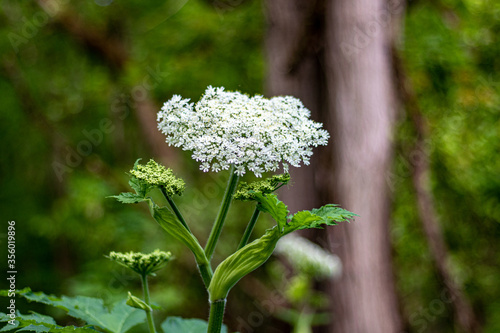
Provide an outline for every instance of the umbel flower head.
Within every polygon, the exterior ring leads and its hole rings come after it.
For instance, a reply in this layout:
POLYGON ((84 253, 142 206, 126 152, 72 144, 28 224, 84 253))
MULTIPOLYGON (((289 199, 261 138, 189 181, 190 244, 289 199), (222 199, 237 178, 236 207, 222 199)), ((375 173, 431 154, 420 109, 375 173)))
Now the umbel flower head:
POLYGON ((261 194, 263 195, 272 193, 290 181, 290 176, 287 172, 286 174, 277 175, 273 175, 273 176, 260 181, 254 182, 249 184, 245 182, 241 182, 240 186, 234 195, 234 199, 243 201, 248 200, 255 200, 255 194, 261 194))
POLYGON ((326 145, 329 135, 326 130, 322 129, 322 124, 310 120, 310 111, 297 99, 290 96, 276 97, 267 99, 259 95, 253 97, 237 92, 226 92, 223 87, 215 88, 209 86, 199 101, 195 104, 177 94, 165 103, 158 115, 158 127, 167 137, 167 144, 192 151, 192 158, 200 163, 200 169, 206 172, 211 170, 216 172, 229 169, 231 165, 235 166, 237 175, 242 175, 249 171, 260 177, 263 172, 276 170, 281 166, 287 173, 289 164, 298 168, 301 162, 307 165, 312 154, 312 147, 326 145))
POLYGON ((131 269, 139 274, 143 276, 151 275, 166 265, 172 258, 172 254, 169 252, 160 251, 158 249, 149 254, 145 254, 138 252, 133 252, 123 253, 111 251, 108 258, 126 267, 131 269))
POLYGON ((185 188, 185 183, 182 179, 175 177, 172 170, 165 167, 159 164, 152 159, 145 165, 141 165, 137 161, 130 173, 140 181, 152 187, 163 187, 168 195, 173 196, 174 194, 181 195, 185 188))
POLYGON ((320 278, 325 278, 336 277, 340 275, 342 270, 342 265, 338 257, 326 251, 314 243, 302 237, 291 234, 282 238, 278 243, 276 249, 276 253, 285 256, 292 265, 296 269, 300 272, 306 273, 312 276, 320 278))

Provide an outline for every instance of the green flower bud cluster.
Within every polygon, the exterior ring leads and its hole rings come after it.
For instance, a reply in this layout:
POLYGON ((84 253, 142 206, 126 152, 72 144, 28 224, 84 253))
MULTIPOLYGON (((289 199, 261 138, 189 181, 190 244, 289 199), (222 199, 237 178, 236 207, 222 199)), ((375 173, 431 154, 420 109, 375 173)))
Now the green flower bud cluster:
POLYGON ((158 249, 149 254, 145 254, 138 252, 133 252, 123 253, 111 251, 108 258, 126 267, 131 269, 142 276, 153 275, 153 273, 164 267, 173 257, 171 253, 162 251, 158 250, 158 249))
POLYGON ((136 164, 130 173, 140 181, 152 187, 162 187, 165 189, 167 196, 173 196, 174 194, 181 195, 185 188, 185 183, 182 179, 175 177, 171 169, 167 168, 151 159, 146 165, 136 164))
POLYGON ((240 186, 234 195, 234 199, 239 200, 246 201, 255 200, 255 194, 258 193, 263 195, 267 194, 272 193, 284 185, 288 183, 290 179, 290 175, 287 173, 279 175, 273 175, 272 177, 265 179, 261 181, 254 182, 249 184, 245 182, 241 182, 240 186))

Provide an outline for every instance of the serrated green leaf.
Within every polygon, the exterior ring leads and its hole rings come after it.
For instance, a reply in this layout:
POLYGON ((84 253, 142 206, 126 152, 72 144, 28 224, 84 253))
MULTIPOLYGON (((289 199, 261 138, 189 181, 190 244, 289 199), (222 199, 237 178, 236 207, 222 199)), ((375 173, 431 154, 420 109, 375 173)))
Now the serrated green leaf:
POLYGON ((287 207, 283 202, 279 200, 275 194, 271 194, 263 195, 259 193, 254 193, 255 200, 259 203, 258 208, 260 211, 269 213, 273 219, 277 222, 278 226, 278 230, 281 234, 285 227, 287 222, 287 218, 289 211, 287 207))
POLYGON ((82 320, 88 324, 97 326, 109 332, 116 333, 122 333, 126 332, 135 326, 145 321, 145 313, 137 309, 127 306, 125 300, 114 304, 111 310, 104 307, 102 299, 82 296, 71 297, 63 296, 60 298, 47 295, 41 292, 36 292, 28 291, 23 293, 17 293, 29 300, 57 307, 66 311, 71 316, 82 320))
POLYGON ((211 302, 226 298, 230 290, 240 279, 265 263, 272 254, 275 248, 276 244, 280 237, 280 234, 277 227, 273 227, 272 229, 268 229, 263 236, 242 248, 224 260, 216 269, 208 289, 211 302))
POLYGON ((51 327, 49 327, 42 325, 38 325, 30 324, 30 325, 25 327, 18 330, 16 331, 19 332, 23 331, 30 332, 49 332, 51 331, 51 327))
MULTIPOLYGON (((208 324, 206 321, 199 319, 186 319, 179 317, 169 317, 160 325, 164 333, 206 333, 208 329, 208 324)), ((220 333, 226 333, 228 332, 227 328, 224 324, 220 333)))
POLYGON ((317 209, 311 209, 312 214, 319 216, 323 219, 325 224, 332 225, 329 223, 337 224, 333 222, 344 222, 348 221, 358 215, 342 208, 337 205, 333 204, 328 204, 317 209))
POLYGON ((291 221, 286 226, 284 230, 284 235, 297 230, 313 228, 322 228, 323 225, 335 225, 339 222, 347 221, 357 215, 344 209, 332 204, 328 204, 320 208, 309 211, 301 211, 292 216, 291 221))
POLYGON ((53 328, 49 331, 52 333, 68 333, 72 332, 79 333, 94 333, 99 332, 90 326, 82 327, 67 326, 65 327, 59 327, 53 328))
POLYGON ((167 207, 160 207, 151 201, 148 201, 153 218, 157 221, 160 226, 172 236, 187 246, 194 254, 198 264, 202 263, 209 264, 203 249, 194 235, 188 231, 185 227, 167 207))
POLYGON ((119 202, 127 204, 133 204, 145 201, 148 200, 143 197, 140 196, 140 195, 129 192, 124 192, 118 195, 110 196, 110 198, 114 198, 118 200, 119 202))
MULTIPOLYGON (((55 320, 51 317, 33 312, 27 315, 23 315, 18 312, 16 315, 15 325, 8 324, 1 329, 0 332, 5 332, 9 331, 18 332, 22 331, 29 332, 46 332, 67 333, 71 332, 82 333, 96 333, 97 331, 90 326, 79 327, 71 326, 62 327, 56 324, 55 320)), ((0 313, 0 322, 7 322, 12 319, 4 313, 0 313)))

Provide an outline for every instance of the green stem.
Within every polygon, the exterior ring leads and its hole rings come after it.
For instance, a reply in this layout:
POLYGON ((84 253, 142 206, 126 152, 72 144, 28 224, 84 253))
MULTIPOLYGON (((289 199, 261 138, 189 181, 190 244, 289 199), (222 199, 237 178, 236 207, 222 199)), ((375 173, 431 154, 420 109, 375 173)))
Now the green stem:
POLYGON ((165 187, 160 187, 161 191, 162 192, 173 211, 176 216, 186 229, 191 233, 191 231, 183 217, 179 210, 170 196, 167 194, 165 189, 163 188, 165 187))
MULTIPOLYGON (((150 301, 149 286, 148 288, 147 274, 146 276, 145 274, 141 276, 145 303, 150 307, 151 307, 150 301)), ((146 313, 147 321, 150 333, 156 333, 156 332, 153 319, 152 310, 150 311, 145 311, 146 313)))
POLYGON ((210 307, 210 311, 208 331, 207 333, 220 333, 222 328, 224 312, 225 311, 226 299, 221 299, 211 303, 210 307))
POLYGON ((295 324, 295 327, 293 333, 312 333, 312 323, 313 315, 309 313, 305 310, 302 310, 295 324))
POLYGON ((234 193, 236 189, 238 181, 238 175, 234 172, 235 168, 233 164, 230 170, 231 175, 230 175, 222 203, 216 220, 212 229, 205 248, 205 253, 209 261, 210 261, 213 255, 214 251, 222 230, 232 199, 234 193))
POLYGON ((212 278, 213 274, 210 264, 198 264, 198 267, 204 283, 206 288, 208 289, 209 286, 212 278))
POLYGON ((257 205, 252 216, 250 221, 246 229, 238 247, 238 250, 242 248, 247 244, 252 232, 260 213, 260 211, 258 208, 258 203, 257 205))

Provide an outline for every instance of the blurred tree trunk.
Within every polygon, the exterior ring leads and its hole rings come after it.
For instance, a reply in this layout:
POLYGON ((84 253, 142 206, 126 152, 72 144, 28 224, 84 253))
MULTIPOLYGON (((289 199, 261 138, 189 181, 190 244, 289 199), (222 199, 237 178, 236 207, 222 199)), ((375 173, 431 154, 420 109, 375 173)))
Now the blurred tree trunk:
POLYGON ((316 120, 323 122, 333 137, 327 149, 316 150, 312 166, 294 170, 294 187, 290 194, 284 193, 286 202, 292 210, 316 207, 327 202, 335 202, 360 215, 355 222, 330 229, 330 248, 343 259, 344 273, 340 279, 332 283, 330 292, 332 307, 332 321, 328 332, 348 333, 383 333, 400 332, 402 328, 392 269, 389 230, 390 197, 386 177, 392 163, 392 135, 396 105, 390 53, 391 37, 391 16, 397 8, 388 8, 383 0, 319 0, 309 2, 276 0, 267 2, 269 28, 267 48, 269 63, 269 94, 289 94, 301 98, 316 120))
POLYGON ((386 179, 392 164, 392 138, 396 105, 391 62, 391 11, 383 0, 338 0, 329 2, 327 9, 327 72, 332 122, 331 132, 333 137, 332 151, 335 161, 335 181, 332 185, 333 199, 343 207, 360 215, 353 224, 330 228, 331 242, 344 264, 344 272, 340 280, 334 282, 331 289, 333 316, 331 332, 358 332, 383 333, 400 332, 402 328, 392 269, 391 247, 389 235, 390 195, 386 179))
MULTIPOLYGON (((276 0, 267 2, 268 30, 266 44, 268 63, 267 93, 272 96, 283 95, 291 95, 300 99, 311 112, 313 120, 327 122, 328 107, 326 103, 325 79, 323 66, 324 36, 323 18, 324 14, 323 6, 324 0, 303 1, 299 0, 276 0)), ((305 168, 290 168, 292 179, 292 190, 288 191, 285 187, 279 195, 292 211, 307 209, 328 202, 322 202, 324 195, 320 195, 324 192, 318 189, 321 185, 321 180, 328 176, 329 163, 324 158, 328 158, 328 154, 319 154, 316 150, 311 160, 311 165, 305 168), (301 196, 297 196, 296 193, 305 193, 301 196)), ((317 149, 327 153, 327 147, 317 149)))

